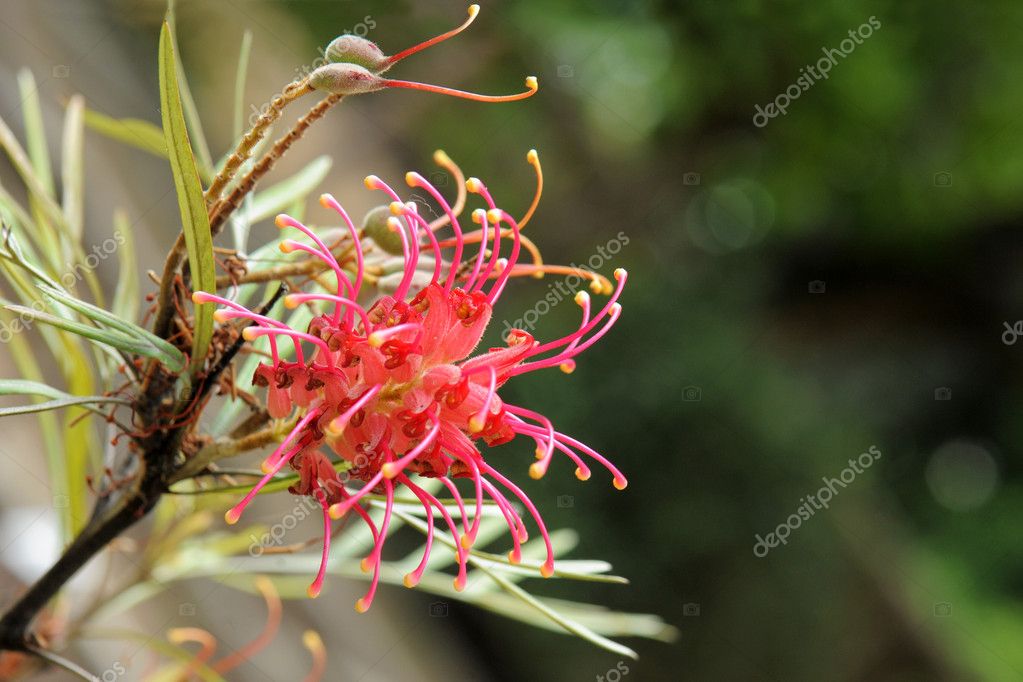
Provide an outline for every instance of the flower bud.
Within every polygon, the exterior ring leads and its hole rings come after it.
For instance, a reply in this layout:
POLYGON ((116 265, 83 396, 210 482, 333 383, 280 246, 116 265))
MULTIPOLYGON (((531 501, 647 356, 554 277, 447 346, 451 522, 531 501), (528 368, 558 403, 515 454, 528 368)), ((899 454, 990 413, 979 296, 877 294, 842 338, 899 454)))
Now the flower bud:
POLYGON ((334 63, 348 63, 361 66, 374 73, 380 74, 390 66, 387 58, 376 44, 364 38, 349 34, 344 34, 334 39, 327 47, 324 54, 328 61, 334 63))
POLYGON ((376 91, 386 87, 384 80, 379 78, 364 67, 353 63, 331 63, 318 68, 311 73, 308 82, 314 89, 341 95, 353 95, 376 91))
POLYGON ((372 239, 374 243, 387 253, 393 255, 403 255, 403 248, 400 235, 389 228, 388 220, 393 215, 388 205, 372 208, 363 219, 363 228, 364 234, 372 239))

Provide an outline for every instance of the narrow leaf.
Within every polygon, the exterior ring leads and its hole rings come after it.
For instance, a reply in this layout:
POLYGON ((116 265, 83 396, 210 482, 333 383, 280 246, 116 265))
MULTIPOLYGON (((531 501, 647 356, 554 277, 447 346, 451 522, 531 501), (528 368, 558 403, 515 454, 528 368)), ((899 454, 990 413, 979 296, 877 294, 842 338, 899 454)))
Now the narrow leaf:
POLYGON ((62 204, 70 238, 77 242, 81 241, 83 226, 83 135, 84 131, 83 118, 84 101, 81 95, 73 95, 70 100, 66 109, 62 148, 62 181, 63 193, 62 204))
POLYGON ((125 320, 134 320, 139 313, 140 299, 140 288, 135 255, 135 249, 133 232, 127 214, 124 210, 120 209, 114 213, 114 239, 121 245, 118 250, 119 274, 112 305, 112 312, 118 317, 125 320))
POLYGON ((117 119, 93 110, 84 109, 84 122, 86 126, 105 136, 132 146, 162 158, 167 158, 167 147, 165 138, 161 129, 150 122, 141 119, 129 118, 117 119))
MULTIPOLYGON (((177 70, 169 25, 165 22, 161 31, 159 65, 161 104, 164 132, 177 194, 193 284, 196 290, 215 291, 215 269, 211 232, 199 175, 186 128, 177 78, 177 70)), ((213 322, 213 305, 196 305, 191 367, 193 376, 204 362, 212 336, 213 322)))

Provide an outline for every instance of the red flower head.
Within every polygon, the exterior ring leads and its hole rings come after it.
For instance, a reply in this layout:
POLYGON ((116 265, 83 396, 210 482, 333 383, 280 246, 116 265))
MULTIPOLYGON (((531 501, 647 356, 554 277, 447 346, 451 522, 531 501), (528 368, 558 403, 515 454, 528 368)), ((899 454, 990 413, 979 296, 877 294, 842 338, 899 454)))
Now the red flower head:
MULTIPOLYGON (((424 506, 429 530, 423 560, 404 580, 409 588, 417 584, 426 567, 432 541, 434 509, 455 537, 458 568, 455 589, 465 587, 467 557, 480 526, 483 498, 493 499, 507 522, 513 545, 509 558, 517 563, 527 526, 510 499, 519 500, 538 527, 548 551, 540 572, 548 578, 554 571, 554 554, 544 522, 529 496, 491 464, 488 450, 522 435, 536 442, 536 460, 528 469, 534 479, 544 476, 556 450, 572 460, 581 481, 591 477, 584 456, 607 468, 617 489, 626 488, 626 478, 608 460, 582 443, 557 431, 545 415, 503 401, 498 390, 516 375, 554 366, 570 373, 576 356, 591 346, 614 325, 622 310, 617 301, 627 280, 625 270, 615 270, 616 286, 594 273, 544 264, 521 230, 533 213, 542 187, 521 224, 497 205, 484 183, 473 177, 463 184, 486 204, 471 214, 479 229, 464 233, 457 217, 465 200, 463 191, 453 209, 439 191, 417 172, 406 175, 408 186, 425 190, 443 210, 444 216, 429 223, 380 178, 366 177, 367 188, 384 192, 392 201, 387 225, 400 239, 404 268, 394 294, 367 300, 363 237, 340 204, 328 194, 320 202, 340 215, 351 238, 352 263, 347 271, 316 232, 290 216, 278 216, 277 225, 303 234, 305 241, 284 240, 282 251, 302 250, 321 260, 337 275, 334 293, 292 293, 284 301, 290 307, 325 301, 331 311, 316 316, 304 332, 214 295, 198 292, 195 301, 221 303, 216 319, 242 318, 253 322, 242 333, 249 340, 268 335, 272 361, 258 367, 253 383, 267 389, 267 408, 274 419, 298 415, 294 428, 264 463, 265 476, 225 517, 234 524, 258 491, 287 465, 300 474, 292 493, 315 496, 322 508, 325 531, 320 569, 308 592, 314 597, 322 586, 329 549, 331 520, 353 512, 367 523, 375 542, 362 567, 374 573, 368 593, 355 604, 358 611, 369 609, 378 583, 381 557, 397 486, 407 488, 424 506), (567 336, 541 344, 525 331, 512 330, 503 347, 475 350, 510 277, 564 271, 589 277, 592 290, 610 295, 609 300, 595 312, 586 291, 575 295, 583 313, 579 327, 567 336), (456 521, 438 499, 415 483, 417 478, 438 478, 457 502, 461 518, 456 521), (370 492, 386 496, 385 511, 378 528, 359 501, 370 492), (453 480, 458 477, 472 481, 475 508, 469 511, 453 480), (364 483, 351 490, 339 477, 333 463, 335 456, 350 462, 349 479, 364 483), (295 360, 285 360, 278 351, 282 341, 294 345, 295 360), (416 282, 423 263, 432 273, 428 283, 416 282), (439 241, 435 232, 449 226, 453 236, 439 241), (531 264, 518 262, 524 249, 533 255, 531 264)), ((461 180, 461 173, 442 152, 436 158, 461 180)), ((542 179, 535 151, 527 157, 542 179)))

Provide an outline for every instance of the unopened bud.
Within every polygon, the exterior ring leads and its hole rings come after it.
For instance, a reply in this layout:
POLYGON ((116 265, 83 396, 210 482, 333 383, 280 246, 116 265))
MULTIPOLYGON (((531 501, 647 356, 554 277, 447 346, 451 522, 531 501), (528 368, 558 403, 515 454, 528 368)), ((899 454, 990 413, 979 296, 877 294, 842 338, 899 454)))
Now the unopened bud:
POLYGON ((386 87, 384 81, 362 66, 352 63, 331 63, 318 68, 311 73, 308 82, 314 89, 341 95, 353 95, 376 91, 386 87))
POLYGON ((398 233, 391 230, 387 221, 393 216, 392 212, 388 204, 371 209, 363 219, 363 230, 365 235, 371 238, 376 245, 386 252, 392 255, 403 255, 403 249, 401 237, 398 233))
POLYGON ((348 63, 361 66, 374 73, 379 74, 386 70, 390 65, 387 58, 376 44, 364 38, 355 35, 345 34, 334 39, 327 47, 324 53, 327 60, 333 63, 348 63))

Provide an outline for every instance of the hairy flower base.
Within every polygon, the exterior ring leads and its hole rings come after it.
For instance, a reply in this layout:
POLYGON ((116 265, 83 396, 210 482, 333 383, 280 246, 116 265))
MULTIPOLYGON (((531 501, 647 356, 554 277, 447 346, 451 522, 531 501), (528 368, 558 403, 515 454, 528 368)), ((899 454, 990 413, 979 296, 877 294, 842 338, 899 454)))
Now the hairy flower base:
MULTIPOLYGON (((405 268, 395 293, 363 306, 363 238, 343 208, 328 194, 320 202, 339 213, 354 240, 355 272, 349 274, 313 230, 286 215, 277 217, 279 227, 299 230, 309 241, 283 241, 282 251, 303 250, 324 261, 337 276, 336 293, 292 293, 284 301, 290 307, 324 301, 332 311, 315 316, 306 330, 297 330, 218 296, 197 291, 195 302, 222 304, 215 317, 221 322, 237 317, 254 322, 242 332, 248 341, 267 335, 273 360, 258 367, 252 383, 267 389, 268 414, 281 420, 297 410, 302 415, 291 432, 264 463, 265 476, 225 517, 233 524, 261 488, 287 466, 300 474, 292 494, 314 496, 323 509, 324 539, 320 569, 308 592, 315 597, 323 585, 333 520, 352 512, 364 519, 373 537, 373 547, 361 566, 373 575, 369 590, 355 605, 360 612, 370 608, 379 580, 381 558, 397 487, 407 488, 425 507, 428 540, 421 562, 403 581, 413 588, 425 571, 432 546, 435 510, 455 538, 458 569, 454 588, 465 588, 467 557, 479 531, 484 498, 493 499, 506 521, 513 545, 508 558, 517 564, 528 532, 513 500, 520 502, 538 527, 548 552, 539 572, 547 578, 554 573, 554 555, 547 529, 532 500, 514 483, 494 468, 481 451, 480 445, 497 446, 523 435, 535 441, 537 459, 528 469, 533 479, 544 476, 557 450, 572 460, 581 481, 591 476, 584 458, 595 460, 611 473, 614 486, 623 490, 627 479, 608 460, 582 443, 555 430, 547 416, 503 401, 497 391, 515 375, 552 366, 571 372, 576 357, 612 328, 622 310, 617 301, 627 280, 625 270, 614 271, 616 283, 606 304, 594 313, 588 293, 579 291, 575 300, 582 309, 582 322, 573 333, 541 345, 526 331, 512 330, 503 346, 473 355, 509 277, 558 270, 550 266, 518 264, 523 242, 520 223, 495 204, 485 185, 474 177, 465 182, 468 191, 480 195, 487 206, 471 214, 480 229, 468 235, 462 231, 457 214, 435 187, 416 172, 406 175, 407 184, 426 191, 444 210, 444 217, 429 224, 389 186, 373 175, 365 179, 368 188, 385 192, 391 199, 389 227, 401 240, 405 268), (460 518, 454 520, 439 500, 414 482, 416 478, 438 478, 457 503, 460 518), (359 502, 369 493, 383 494, 387 503, 378 527, 359 502), (424 249, 431 253, 432 277, 426 286, 413 286, 424 249), (332 464, 334 456, 350 462, 349 478, 364 483, 354 491, 346 487, 332 464), (471 480, 475 496, 466 504, 453 480, 471 480), (281 342, 293 345, 296 360, 285 360, 278 349, 281 342), (433 233, 448 225, 454 234, 441 243, 433 233)), ((540 172, 535 152, 530 152, 529 160, 540 172)), ((604 285, 594 276, 597 291, 604 285)))

